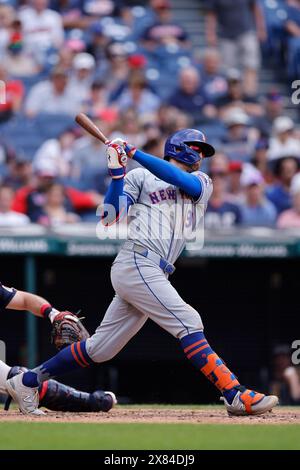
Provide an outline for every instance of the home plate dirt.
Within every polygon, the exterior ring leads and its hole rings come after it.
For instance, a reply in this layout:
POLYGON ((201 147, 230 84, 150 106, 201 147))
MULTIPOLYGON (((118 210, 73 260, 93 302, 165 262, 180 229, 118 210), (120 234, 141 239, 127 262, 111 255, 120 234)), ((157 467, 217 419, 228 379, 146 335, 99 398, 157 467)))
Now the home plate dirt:
POLYGON ((46 411, 46 416, 38 417, 25 416, 14 410, 8 412, 0 411, 0 422, 30 421, 39 422, 109 423, 167 423, 224 424, 300 424, 300 408, 287 408, 277 407, 273 412, 262 416, 242 417, 229 417, 224 409, 216 407, 197 409, 164 408, 162 407, 156 408, 130 407, 121 406, 116 408, 108 413, 67 413, 46 411))

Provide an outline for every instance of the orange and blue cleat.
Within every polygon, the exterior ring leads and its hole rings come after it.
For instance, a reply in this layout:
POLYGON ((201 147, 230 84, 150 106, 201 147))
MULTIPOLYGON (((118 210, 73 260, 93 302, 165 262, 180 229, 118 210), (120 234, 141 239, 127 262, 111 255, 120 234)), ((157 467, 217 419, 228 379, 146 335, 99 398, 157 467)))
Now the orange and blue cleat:
POLYGON ((270 411, 276 406, 277 406, 279 401, 277 396, 272 395, 268 396, 248 389, 242 386, 236 386, 237 393, 234 398, 230 405, 225 398, 223 398, 227 411, 230 416, 239 416, 256 415, 260 415, 270 411))

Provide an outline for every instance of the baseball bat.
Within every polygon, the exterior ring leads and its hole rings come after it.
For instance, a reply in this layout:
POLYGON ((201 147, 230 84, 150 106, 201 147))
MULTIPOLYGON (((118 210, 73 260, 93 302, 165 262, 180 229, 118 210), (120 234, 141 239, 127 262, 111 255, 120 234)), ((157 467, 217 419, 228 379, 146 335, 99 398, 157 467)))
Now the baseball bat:
POLYGON ((106 145, 110 142, 109 141, 106 137, 101 131, 92 121, 88 116, 83 113, 80 113, 75 117, 75 121, 84 129, 93 136, 98 139, 106 145))

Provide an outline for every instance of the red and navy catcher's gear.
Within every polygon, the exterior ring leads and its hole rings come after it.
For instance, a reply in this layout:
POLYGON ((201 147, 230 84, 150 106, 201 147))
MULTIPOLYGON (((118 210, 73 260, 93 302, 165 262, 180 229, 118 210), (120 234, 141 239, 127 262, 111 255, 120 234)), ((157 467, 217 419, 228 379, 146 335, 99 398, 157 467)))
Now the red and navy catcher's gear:
MULTIPOLYGON (((51 380, 44 382, 39 388, 39 405, 53 411, 74 412, 108 412, 114 405, 114 400, 110 392, 105 392, 101 390, 98 390, 92 393, 80 391, 51 379, 51 380)), ((26 367, 15 366, 10 369, 7 379, 9 379, 20 373, 29 371, 26 367)), ((9 409, 11 402, 11 397, 8 397, 6 401, 4 409, 7 411, 9 409)))
POLYGON ((165 144, 164 158, 167 160, 173 158, 188 165, 192 165, 198 162, 200 159, 199 151, 191 147, 195 147, 200 150, 204 158, 210 157, 214 155, 215 151, 214 147, 207 143, 205 136, 202 132, 194 129, 183 129, 176 132, 170 136, 167 140, 165 144))

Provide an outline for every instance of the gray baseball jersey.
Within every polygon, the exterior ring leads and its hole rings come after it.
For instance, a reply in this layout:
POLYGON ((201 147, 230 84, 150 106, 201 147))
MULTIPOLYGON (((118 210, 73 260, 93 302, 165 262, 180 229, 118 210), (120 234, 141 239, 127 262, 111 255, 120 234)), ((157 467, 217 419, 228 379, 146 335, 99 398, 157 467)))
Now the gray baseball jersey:
POLYGON ((212 180, 204 173, 200 171, 192 173, 202 181, 202 192, 198 201, 194 201, 179 189, 161 180, 144 168, 137 168, 129 173, 126 177, 124 191, 134 204, 130 209, 128 221, 129 226, 128 233, 128 239, 140 242, 144 246, 155 252, 173 264, 183 250, 186 241, 194 241, 203 229, 203 218, 212 190, 212 180))
MULTIPOLYGON (((169 281, 168 277, 156 263, 124 245, 114 262, 111 271, 111 280, 116 294, 107 311, 102 322, 93 336, 87 340, 87 352, 94 362, 104 362, 115 356, 150 318, 175 337, 179 338, 204 329, 199 313, 182 299, 169 281)), ((212 189, 212 182, 207 175, 199 171, 193 173, 202 181, 202 191, 198 200, 194 201, 179 189, 159 179, 147 170, 138 167, 126 176, 124 191, 133 203, 129 212, 129 239, 149 249, 172 263, 177 259, 184 247, 186 241, 194 237, 198 230, 202 230, 203 218, 212 189)))

